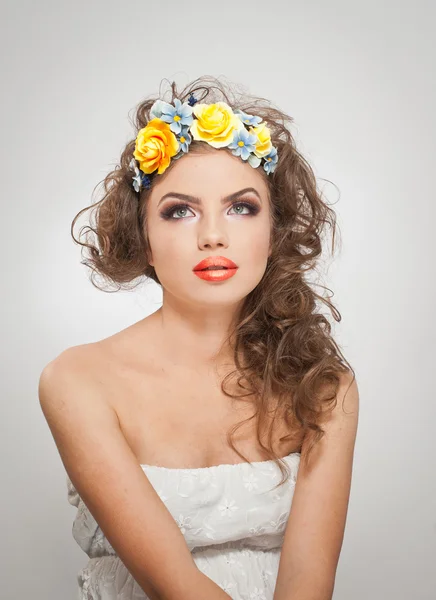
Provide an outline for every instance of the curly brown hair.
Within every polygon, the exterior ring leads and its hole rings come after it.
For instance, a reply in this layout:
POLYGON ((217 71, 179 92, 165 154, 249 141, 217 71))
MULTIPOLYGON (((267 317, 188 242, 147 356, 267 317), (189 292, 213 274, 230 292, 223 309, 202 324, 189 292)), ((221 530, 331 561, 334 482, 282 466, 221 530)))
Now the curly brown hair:
MULTIPOLYGON (((221 385, 223 393, 232 398, 254 396, 256 413, 234 426, 227 434, 228 443, 244 461, 251 462, 236 449, 232 440, 235 431, 249 420, 257 418, 257 436, 260 445, 279 467, 282 474, 281 486, 289 477, 288 465, 274 452, 272 438, 277 419, 281 419, 290 432, 295 425, 310 438, 305 461, 325 433, 320 425, 322 418, 336 406, 341 373, 355 373, 331 335, 331 323, 317 310, 317 300, 329 307, 335 320, 339 322, 342 316, 329 299, 316 293, 306 274, 314 270, 322 251, 322 237, 327 224, 333 231, 332 249, 333 253, 337 223, 335 211, 327 205, 318 189, 314 172, 297 148, 289 127, 294 119, 263 98, 252 96, 235 84, 228 84, 213 76, 202 76, 193 81, 179 93, 175 81, 171 82, 169 96, 148 97, 137 105, 134 119, 135 135, 122 152, 119 164, 103 179, 104 195, 99 201, 84 208, 75 216, 71 226, 71 236, 87 255, 81 263, 91 268, 91 281, 99 290, 110 291, 96 284, 95 275, 100 275, 107 284, 126 289, 136 287, 147 277, 160 284, 154 268, 148 262, 150 249, 147 233, 147 200, 153 187, 136 192, 133 187, 131 162, 137 133, 150 119, 150 109, 157 98, 173 103, 177 97, 184 103, 192 93, 200 102, 210 95, 211 102, 224 101, 233 108, 262 117, 270 131, 272 143, 278 150, 278 161, 274 172, 264 176, 269 192, 272 229, 272 253, 261 281, 246 297, 226 339, 234 350, 235 369, 224 377, 221 385), (81 228, 78 239, 74 235, 74 227, 81 214, 92 208, 88 225, 81 228), (248 391, 236 396, 225 389, 228 380, 237 374, 237 386, 248 391), (278 399, 273 417, 269 418, 271 397, 278 399), (267 446, 260 439, 267 428, 267 446)), ((188 152, 207 152, 210 148, 208 144, 193 140, 188 152)), ((177 161, 173 161, 160 177, 164 177, 177 161)), ((291 433, 279 441, 293 438, 291 433)))

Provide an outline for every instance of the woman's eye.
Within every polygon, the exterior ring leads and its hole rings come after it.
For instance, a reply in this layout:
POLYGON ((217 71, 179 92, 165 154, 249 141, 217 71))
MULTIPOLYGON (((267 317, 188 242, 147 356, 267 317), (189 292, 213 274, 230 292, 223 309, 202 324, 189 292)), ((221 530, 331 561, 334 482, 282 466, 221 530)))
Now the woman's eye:
POLYGON ((236 210, 236 214, 251 214, 254 212, 253 207, 254 206, 248 203, 240 202, 241 203, 236 203, 232 205, 232 209, 236 207, 239 210, 236 210), (242 210, 244 210, 244 209, 248 211, 248 213, 243 213, 242 210))
MULTIPOLYGON (((187 205, 178 204, 180 205, 171 206, 162 213, 162 217, 166 219, 173 220, 178 220, 183 218, 191 208, 187 205), (180 216, 182 212, 182 216, 180 216), (174 216, 178 214, 178 216, 174 216)), ((236 214, 241 215, 245 215, 247 214, 252 215, 256 214, 259 210, 257 206, 253 203, 247 201, 243 202, 234 202, 230 210, 234 209, 236 214)))
MULTIPOLYGON (((188 206, 181 206, 177 207, 177 206, 168 211, 166 214, 167 218, 168 217, 174 218, 173 215, 178 213, 179 212, 185 212, 190 209, 189 208, 188 206)), ((182 217, 179 218, 183 218, 183 215, 182 217)), ((178 218, 180 217, 175 217, 178 218)))

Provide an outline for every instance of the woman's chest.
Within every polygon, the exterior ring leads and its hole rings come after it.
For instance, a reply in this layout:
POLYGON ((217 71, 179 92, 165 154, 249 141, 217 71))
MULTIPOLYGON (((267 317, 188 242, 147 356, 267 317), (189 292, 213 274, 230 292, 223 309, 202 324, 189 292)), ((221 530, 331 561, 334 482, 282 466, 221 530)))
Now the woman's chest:
MULTIPOLYGON (((141 464, 158 465, 174 468, 193 468, 238 463, 244 461, 230 445, 227 436, 233 430, 232 441, 236 448, 250 461, 261 461, 270 458, 262 449, 257 434, 258 410, 253 398, 230 398, 222 391, 220 377, 195 373, 179 375, 157 377, 152 374, 144 374, 139 380, 134 377, 129 381, 124 378, 112 387, 111 398, 126 440, 141 464)), ((273 447, 278 456, 285 456, 301 447, 301 437, 294 433, 289 440, 279 441, 290 432, 283 420, 277 419, 273 427, 273 447)), ((267 433, 272 417, 263 417, 263 443, 267 446, 267 433)), ((234 390, 231 384, 225 389, 234 390)))

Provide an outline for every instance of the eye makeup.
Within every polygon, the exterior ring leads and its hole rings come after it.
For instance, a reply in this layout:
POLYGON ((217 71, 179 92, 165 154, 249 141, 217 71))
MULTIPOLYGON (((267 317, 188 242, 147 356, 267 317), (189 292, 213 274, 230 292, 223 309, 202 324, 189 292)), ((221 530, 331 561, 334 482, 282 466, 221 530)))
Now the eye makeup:
MULTIPOLYGON (((174 218, 173 215, 177 210, 184 209, 189 209, 191 208, 188 204, 184 203, 178 203, 174 204, 171 204, 159 213, 161 217, 166 220, 180 220, 184 217, 174 218)), ((243 206, 249 210, 249 214, 242 214, 239 216, 254 216, 258 214, 261 208, 255 203, 248 200, 243 201, 236 201, 232 203, 231 208, 233 208, 236 206, 243 206)))

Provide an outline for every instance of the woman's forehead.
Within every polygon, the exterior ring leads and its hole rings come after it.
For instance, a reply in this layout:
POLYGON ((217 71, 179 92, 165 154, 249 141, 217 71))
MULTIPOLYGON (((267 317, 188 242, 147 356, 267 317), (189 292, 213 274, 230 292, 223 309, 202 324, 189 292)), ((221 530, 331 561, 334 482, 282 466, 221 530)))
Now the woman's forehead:
POLYGON ((157 182, 151 194, 154 201, 158 202, 161 197, 171 191, 175 191, 199 197, 222 197, 233 193, 241 189, 251 187, 255 189, 261 198, 266 198, 268 193, 267 185, 262 174, 248 164, 244 163, 239 157, 232 156, 220 149, 212 152, 202 153, 193 152, 176 161, 170 170, 157 182))

